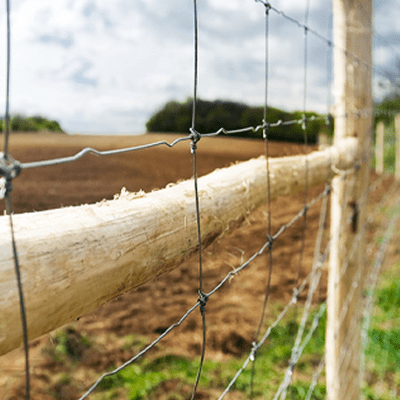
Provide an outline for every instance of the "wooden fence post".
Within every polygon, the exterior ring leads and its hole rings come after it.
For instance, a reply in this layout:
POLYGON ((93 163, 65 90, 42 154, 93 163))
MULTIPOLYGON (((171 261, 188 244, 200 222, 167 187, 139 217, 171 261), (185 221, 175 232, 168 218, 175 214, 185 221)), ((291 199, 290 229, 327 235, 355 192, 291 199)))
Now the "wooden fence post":
POLYGON ((400 179, 400 114, 395 115, 395 127, 396 147, 395 168, 395 178, 398 182, 400 179))
MULTIPOLYGON (((101 304, 174 268, 198 251, 196 212, 193 181, 184 181, 159 191, 135 194, 124 192, 114 200, 75 207, 69 207, 41 212, 18 214, 13 217, 24 290, 29 336, 32 340, 91 311, 101 304)), ((239 224, 254 210, 267 202, 265 171, 265 157, 251 160, 215 171, 198 179, 201 208, 202 243, 204 247, 239 224)), ((310 186, 325 183, 332 175, 332 163, 338 170, 352 168, 358 152, 358 140, 349 138, 339 146, 308 154, 308 180, 305 179, 305 156, 274 158, 269 161, 270 175, 270 193, 272 198, 304 190, 306 183, 310 186)), ((0 355, 20 346, 23 337, 19 317, 19 299, 15 282, 14 264, 8 218, 0 215, 0 355)))
POLYGON ((376 159, 375 170, 377 174, 383 174, 384 170, 384 124, 381 120, 377 125, 376 130, 375 154, 376 159))
POLYGON ((331 244, 328 286, 326 345, 326 364, 327 400, 343 399, 355 400, 360 398, 361 313, 362 291, 364 275, 362 270, 365 245, 363 237, 359 242, 356 254, 349 260, 349 255, 355 238, 360 239, 360 232, 366 220, 366 202, 358 201, 368 186, 369 166, 369 155, 371 143, 371 134, 373 130, 371 76, 372 52, 371 29, 370 22, 372 18, 372 0, 333 0, 334 22, 334 63, 335 107, 334 111, 335 121, 334 146, 339 145, 344 138, 357 137, 359 141, 358 169, 345 179, 340 176, 334 178, 332 184, 331 229, 331 244), (343 265, 347 267, 345 273, 340 277, 343 265), (350 214, 352 223, 347 223, 350 214))

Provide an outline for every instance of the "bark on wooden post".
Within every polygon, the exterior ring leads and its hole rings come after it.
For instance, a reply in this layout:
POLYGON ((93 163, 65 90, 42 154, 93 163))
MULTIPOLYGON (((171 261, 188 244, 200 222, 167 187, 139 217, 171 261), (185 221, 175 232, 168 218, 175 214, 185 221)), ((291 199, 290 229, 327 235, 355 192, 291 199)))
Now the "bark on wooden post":
POLYGON ((400 182, 400 114, 395 115, 395 127, 396 147, 395 168, 395 179, 400 182))
POLYGON ((376 131, 375 155, 376 161, 375 170, 377 174, 383 174, 384 170, 384 123, 381 121, 377 124, 376 131))
POLYGON ((372 6, 372 0, 334 0, 334 41, 335 45, 334 56, 335 104, 335 130, 334 145, 338 145, 346 137, 358 137, 360 141, 360 152, 358 156, 360 167, 354 172, 353 177, 343 180, 341 176, 335 177, 333 183, 331 215, 331 244, 328 289, 326 351, 327 400, 347 399, 346 400, 360 399, 361 308, 363 277, 364 239, 360 241, 356 255, 350 260, 344 276, 339 279, 342 266, 347 262, 350 249, 356 236, 366 220, 366 204, 359 201, 361 195, 368 186, 369 167, 368 167, 373 125, 372 116, 371 69, 372 57, 371 34, 372 6), (351 212, 352 217, 351 224, 345 223, 351 212), (346 301, 350 299, 349 294, 353 296, 347 307, 346 301))
MULTIPOLYGON (((100 203, 33 213, 14 215, 14 226, 25 298, 29 338, 33 339, 75 319, 111 299, 177 266, 198 250, 195 204, 193 181, 185 181, 162 190, 144 194, 123 193, 117 199, 100 203)), ((201 205, 202 242, 204 246, 236 226, 252 211, 267 201, 267 182, 265 174, 265 156, 213 172, 199 179, 199 198, 201 205)), ((0 355, 18 347, 22 340, 18 298, 10 236, 9 220, 5 215, 0 217, 0 355)), ((349 138, 338 147, 308 154, 308 179, 310 185, 325 183, 332 175, 332 167, 339 169, 351 168, 357 154, 358 140, 349 138)), ((294 193, 305 188, 305 169, 304 156, 294 156, 269 160, 271 193, 272 197, 294 193)))

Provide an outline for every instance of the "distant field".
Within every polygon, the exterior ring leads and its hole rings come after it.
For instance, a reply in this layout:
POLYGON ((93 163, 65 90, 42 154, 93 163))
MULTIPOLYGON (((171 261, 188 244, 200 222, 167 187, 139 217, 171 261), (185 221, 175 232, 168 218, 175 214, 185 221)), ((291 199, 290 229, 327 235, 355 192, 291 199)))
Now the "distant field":
MULTIPOLYGON (((102 372, 127 360, 138 346, 155 338, 178 319, 198 300, 198 258, 194 257, 169 273, 100 307, 92 313, 69 325, 71 337, 90 337, 96 344, 92 346, 79 365, 59 364, 48 357, 48 352, 55 351, 55 335, 51 334, 37 340, 31 350, 34 367, 32 371, 33 398, 52 399, 63 375, 72 376, 65 386, 72 397, 95 380, 102 372), (133 346, 125 345, 130 340, 133 346)), ((171 149, 166 146, 109 157, 86 155, 75 163, 25 170, 14 181, 12 196, 15 212, 21 213, 95 202, 104 199, 110 199, 124 187, 131 191, 149 191, 192 176, 192 158, 189 142, 184 142, 171 149)), ((264 298, 267 281, 268 254, 254 260, 249 269, 244 270, 211 299, 207 306, 207 358, 215 360, 227 360, 247 354, 253 340, 264 298)), ((160 140, 171 142, 181 135, 100 136, 43 134, 19 134, 11 136, 10 153, 16 159, 23 162, 69 156, 88 146, 101 150, 135 146, 160 140)), ((204 251, 203 260, 205 292, 209 290, 230 271, 260 249, 267 239, 268 209, 263 207, 249 216, 240 229, 223 237, 204 251)), ((303 221, 301 218, 273 244, 274 272, 272 277, 270 301, 273 305, 290 300, 297 278, 303 221)), ((219 137, 203 139, 198 143, 198 174, 204 175, 218 168, 265 154, 265 145, 263 141, 219 137)), ((169 354, 192 357, 198 356, 201 348, 201 323, 198 313, 194 313, 182 326, 164 339, 158 348, 150 356, 169 354)), ((0 359, 0 399, 14 398, 2 397, 1 382, 8 393, 21 393, 23 386, 23 369, 22 354, 19 350, 0 359)), ((273 234, 303 208, 304 194, 279 198, 273 202, 271 212, 273 234)), ((301 278, 309 272, 312 262, 320 208, 318 203, 307 212, 307 230, 302 265, 301 278)), ((271 142, 268 149, 272 157, 302 153, 304 148, 296 144, 271 142)), ((316 301, 325 300, 326 290, 325 270, 321 286, 316 301)), ((309 199, 322 192, 323 186, 309 190, 309 199)), ((273 309, 267 312, 268 319, 273 309)), ((305 293, 299 298, 304 301, 305 293)))
MULTIPOLYGON (((155 188, 163 188, 169 183, 192 177, 192 157, 190 151, 190 141, 178 143, 173 149, 165 146, 112 156, 100 157, 88 154, 78 161, 72 163, 55 166, 24 170, 14 182, 13 199, 15 212, 35 211, 85 203, 92 203, 104 199, 110 199, 124 187, 131 191, 149 191, 155 188)), ((153 134, 129 136, 103 136, 52 134, 27 134, 20 133, 10 136, 10 154, 21 162, 42 160, 74 155, 86 146, 102 150, 136 146, 163 140, 170 143, 183 135, 167 135, 153 134)), ((216 138, 203 138, 198 145, 198 175, 205 175, 217 168, 228 166, 232 162, 241 161, 265 154, 265 147, 263 141, 236 139, 220 137, 216 138)), ((270 153, 272 157, 302 152, 301 145, 271 142, 270 153)))

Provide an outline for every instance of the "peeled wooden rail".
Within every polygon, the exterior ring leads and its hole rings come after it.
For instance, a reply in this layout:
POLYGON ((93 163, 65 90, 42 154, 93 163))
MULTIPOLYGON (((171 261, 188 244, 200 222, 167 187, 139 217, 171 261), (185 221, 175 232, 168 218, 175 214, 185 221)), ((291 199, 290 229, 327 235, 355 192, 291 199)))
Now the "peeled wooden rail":
MULTIPOLYGON (((134 194, 122 192, 116 199, 95 204, 64 208, 48 211, 15 215, 13 219, 25 300, 29 338, 36 338, 89 312, 105 302, 177 266, 196 252, 198 248, 194 188, 193 181, 186 181, 148 194, 134 194)), ((267 201, 266 159, 261 157, 210 173, 198 180, 201 214, 202 243, 206 245, 239 223, 251 212, 267 201)), ((0 216, 0 355, 8 352, 22 344, 22 332, 8 216, 0 216)), ((333 169, 347 169, 353 167, 358 148, 356 139, 348 138, 335 147, 308 154, 309 185, 323 183, 333 175, 333 169)), ((289 194, 305 188, 305 155, 270 159, 269 164, 272 197, 289 194)))

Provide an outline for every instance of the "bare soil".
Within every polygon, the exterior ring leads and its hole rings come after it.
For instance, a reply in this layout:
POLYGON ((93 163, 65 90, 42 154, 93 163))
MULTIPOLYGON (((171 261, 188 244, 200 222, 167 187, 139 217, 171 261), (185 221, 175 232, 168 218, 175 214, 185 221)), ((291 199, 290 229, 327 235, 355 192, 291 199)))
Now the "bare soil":
MULTIPOLYGON (((74 370, 73 381, 59 380, 65 366, 60 366, 47 354, 55 345, 54 332, 31 342, 32 399, 77 399, 93 381, 106 370, 120 365, 135 354, 137 346, 142 347, 179 320, 182 316, 198 300, 199 278, 199 260, 196 256, 169 273, 103 305, 93 312, 68 325, 72 343, 78 343, 81 336, 94 337, 97 345, 79 350, 80 366, 74 370), (132 335, 141 343, 126 347, 126 337, 132 335)), ((24 170, 14 181, 12 196, 15 213, 37 211, 110 199, 124 187, 129 191, 150 190, 164 187, 169 183, 193 177, 193 165, 189 142, 182 142, 172 148, 164 146, 114 156, 102 157, 86 155, 76 162, 49 167, 24 170)), ((218 360, 239 357, 249 351, 260 319, 268 279, 269 257, 267 253, 257 258, 209 299, 206 312, 207 330, 206 358, 218 360)), ((304 222, 303 217, 275 241, 272 251, 273 259, 269 305, 290 301, 294 289, 310 270, 313 258, 315 240, 319 222, 320 206, 319 202, 307 211, 304 252, 301 251, 304 222)), ((240 228, 223 237, 203 251, 204 291, 208 292, 227 274, 260 249, 267 239, 268 229, 268 205, 251 214, 240 228)), ((162 140, 173 141, 178 135, 146 135, 134 137, 73 136, 53 134, 20 134, 12 136, 9 153, 16 159, 23 162, 69 156, 88 146, 103 150, 126 147, 162 140)), ((265 146, 262 141, 224 138, 201 139, 198 144, 197 157, 197 170, 199 177, 219 168, 265 154, 265 146)), ((176 354, 196 358, 201 353, 202 325, 200 313, 196 309, 182 325, 176 328, 149 354, 176 354)), ((23 399, 24 383, 24 363, 21 348, 0 358, 0 399, 23 399)), ((305 196, 303 192, 294 196, 282 197, 271 203, 272 235, 303 208, 305 196)), ((296 144, 270 142, 269 155, 273 157, 304 153, 304 147, 296 144)), ((326 293, 326 276, 324 274, 316 301, 324 300, 326 293)), ((307 196, 309 200, 325 190, 323 186, 309 189, 307 196)), ((198 398, 214 398, 212 394, 200 391, 198 398)), ((175 391, 179 381, 164 383, 175 391)), ((390 183, 390 179, 385 181, 383 191, 390 183)), ((0 202, 0 211, 4 211, 4 204, 0 202)), ((187 388, 181 387, 180 392, 186 393, 187 388)))

